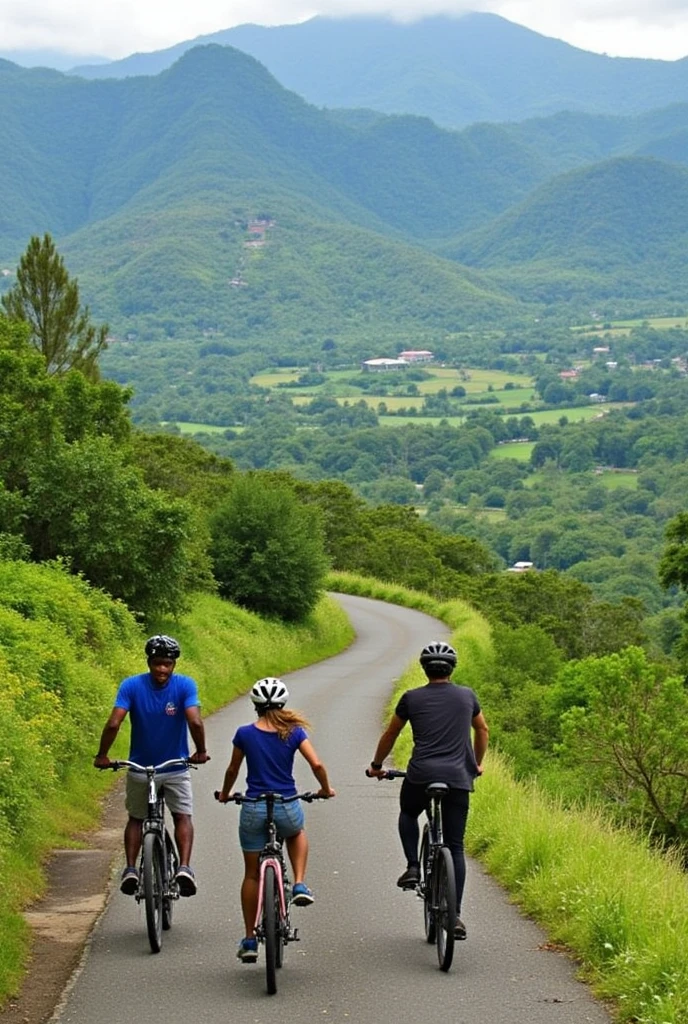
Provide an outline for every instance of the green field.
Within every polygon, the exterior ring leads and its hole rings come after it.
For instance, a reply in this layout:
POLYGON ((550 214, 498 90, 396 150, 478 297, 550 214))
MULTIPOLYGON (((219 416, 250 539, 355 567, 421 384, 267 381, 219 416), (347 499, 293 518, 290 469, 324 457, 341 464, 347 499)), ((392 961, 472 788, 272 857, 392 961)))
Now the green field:
POLYGON ((223 433, 229 429, 236 433, 241 433, 245 428, 242 426, 221 426, 209 424, 175 421, 163 422, 161 426, 168 426, 172 425, 178 427, 182 435, 192 435, 202 433, 210 434, 217 433, 223 433))
POLYGON ((441 423, 445 423, 450 426, 457 427, 462 425, 465 421, 465 417, 416 416, 379 416, 379 425, 382 427, 397 428, 412 424, 420 426, 435 426, 441 423))
POLYGON ((657 330, 667 330, 675 327, 688 328, 688 319, 684 317, 655 317, 640 319, 605 321, 606 327, 599 323, 583 325, 573 327, 571 331, 592 336, 602 336, 627 335, 631 329, 646 324, 650 327, 657 330))
POLYGON ((491 457, 501 459, 514 459, 524 462, 528 462, 532 451, 536 442, 515 442, 513 443, 501 444, 492 449, 490 453, 491 457))
POLYGON ((630 471, 603 470, 601 473, 596 473, 595 478, 601 483, 610 489, 617 489, 622 488, 635 490, 638 486, 638 474, 630 471))
MULTIPOLYGON (((431 375, 429 379, 421 381, 406 381, 406 371, 378 372, 371 374, 387 385, 404 389, 408 383, 415 383, 421 396, 436 393, 443 389, 450 390, 458 385, 464 387, 468 395, 481 396, 493 392, 502 404, 517 405, 532 398, 532 379, 526 375, 509 373, 497 370, 465 369, 426 365, 421 368, 431 375), (515 385, 511 389, 504 391, 505 384, 515 385)), ((327 371, 325 375, 327 379, 323 384, 288 389, 288 394, 297 405, 316 395, 328 395, 339 400, 364 399, 369 406, 375 408, 378 402, 383 400, 389 403, 398 399, 405 399, 399 404, 412 404, 413 399, 398 395, 388 397, 372 396, 356 386, 346 382, 358 373, 358 367, 348 369, 327 371)), ((263 388, 276 388, 278 384, 295 382, 307 369, 303 368, 288 367, 277 370, 269 369, 253 376, 250 383, 263 388)))
POLYGON ((570 422, 587 421, 600 418, 609 412, 611 403, 569 408, 559 408, 528 413, 536 425, 556 423, 564 416, 570 422))

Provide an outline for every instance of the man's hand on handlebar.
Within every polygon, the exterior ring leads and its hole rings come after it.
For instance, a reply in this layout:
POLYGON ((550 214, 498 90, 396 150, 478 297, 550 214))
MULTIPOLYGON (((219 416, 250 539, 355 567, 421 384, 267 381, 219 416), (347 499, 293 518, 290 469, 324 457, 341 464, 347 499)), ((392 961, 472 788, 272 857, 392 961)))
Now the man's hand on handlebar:
POLYGON ((188 759, 190 764, 203 764, 210 760, 210 755, 205 751, 201 752, 195 751, 188 759))
POLYGON ((95 768, 102 769, 110 768, 112 766, 112 762, 108 755, 97 755, 94 759, 93 765, 95 768))
POLYGON ((319 798, 326 799, 332 798, 336 796, 336 792, 331 788, 328 789, 320 788, 315 795, 319 798))

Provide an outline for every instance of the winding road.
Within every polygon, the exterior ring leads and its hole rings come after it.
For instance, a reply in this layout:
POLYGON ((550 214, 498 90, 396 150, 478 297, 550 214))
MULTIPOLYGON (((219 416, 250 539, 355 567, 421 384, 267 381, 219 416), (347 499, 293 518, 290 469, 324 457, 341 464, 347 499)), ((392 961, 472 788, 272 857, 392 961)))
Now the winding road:
MULTIPOLYGON (((195 1020, 210 1024, 240 1020, 254 1024, 280 1019, 296 1024, 325 1021, 340 1024, 412 1024, 433 1019, 468 1024, 609 1024, 610 1016, 575 977, 575 967, 568 958, 547 948, 545 935, 510 903, 501 889, 471 860, 463 911, 469 941, 457 944, 453 967, 447 975, 439 972, 434 948, 424 942, 421 901, 395 887, 395 879, 404 866, 396 831, 398 784, 368 781, 363 772, 374 750, 391 684, 428 640, 447 637, 446 627, 421 613, 361 598, 340 596, 358 637, 346 653, 287 676, 292 706, 304 711, 313 724, 312 739, 327 765, 338 798, 305 808, 311 847, 308 880, 317 895, 314 906, 293 910, 293 923, 300 928, 301 942, 288 945, 276 997, 266 996, 263 964, 243 965, 235 959, 236 944, 243 931, 239 903, 242 861, 237 838, 237 807, 217 805, 212 793, 221 783, 235 728, 254 716, 248 699, 240 699, 207 720, 208 747, 213 760, 194 774, 196 837, 194 865, 200 883, 197 898, 180 901, 160 955, 149 953, 142 910, 115 889, 96 927, 81 965, 53 1019, 61 1024, 135 1024, 173 1024, 195 1020)), ((310 772, 300 757, 296 779, 303 788, 314 788, 310 772)))

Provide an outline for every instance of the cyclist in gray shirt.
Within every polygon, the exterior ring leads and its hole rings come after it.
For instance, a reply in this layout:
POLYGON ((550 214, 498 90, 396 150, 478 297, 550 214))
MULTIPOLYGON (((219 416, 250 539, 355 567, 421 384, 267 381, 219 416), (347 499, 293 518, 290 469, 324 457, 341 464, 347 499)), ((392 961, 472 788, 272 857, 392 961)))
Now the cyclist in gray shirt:
POLYGON ((403 694, 387 727, 380 738, 368 774, 375 776, 384 776, 383 761, 389 754, 406 722, 410 723, 413 736, 413 749, 400 795, 399 833, 408 865, 396 884, 402 888, 415 888, 420 876, 418 853, 419 831, 418 818, 428 805, 426 786, 433 782, 445 782, 450 788, 442 803, 444 839, 452 854, 456 877, 457 905, 456 939, 466 939, 466 930, 460 915, 466 872, 464 849, 464 838, 474 778, 482 774, 482 763, 488 744, 488 727, 474 691, 468 687, 453 684, 450 677, 457 664, 457 653, 449 644, 439 641, 428 644, 422 651, 419 659, 428 679, 426 686, 408 690, 403 694))

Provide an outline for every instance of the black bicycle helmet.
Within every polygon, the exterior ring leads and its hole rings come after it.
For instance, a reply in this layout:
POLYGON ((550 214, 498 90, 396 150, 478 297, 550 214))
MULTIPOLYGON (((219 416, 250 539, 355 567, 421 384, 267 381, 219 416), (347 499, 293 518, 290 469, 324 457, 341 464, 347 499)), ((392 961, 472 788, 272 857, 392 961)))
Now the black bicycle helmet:
POLYGON ((422 667, 426 670, 432 673, 439 671, 446 671, 449 675, 457 665, 457 654, 454 648, 448 644, 442 641, 435 641, 426 645, 421 652, 419 660, 422 667))
POLYGON ((166 658, 174 660, 178 659, 180 655, 180 647, 178 641, 172 637, 165 635, 155 635, 148 639, 145 646, 145 653, 148 659, 155 658, 166 658))

